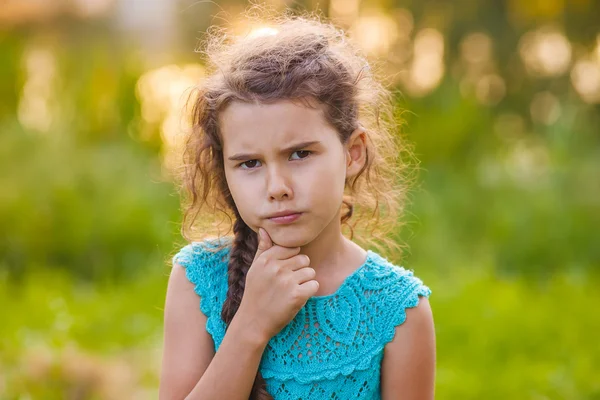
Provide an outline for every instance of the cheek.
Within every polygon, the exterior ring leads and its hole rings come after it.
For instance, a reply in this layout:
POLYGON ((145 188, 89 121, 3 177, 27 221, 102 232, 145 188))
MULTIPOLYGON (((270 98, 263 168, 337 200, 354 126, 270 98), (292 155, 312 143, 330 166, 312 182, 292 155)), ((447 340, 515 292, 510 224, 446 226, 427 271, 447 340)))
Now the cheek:
POLYGON ((314 183, 311 188, 311 190, 320 203, 327 205, 326 209, 337 209, 341 204, 344 193, 345 179, 345 165, 339 161, 331 160, 316 171, 313 181, 314 183))
POLYGON ((248 211, 252 209, 252 200, 253 202, 251 186, 250 185, 237 177, 233 174, 226 172, 225 177, 226 175, 227 184, 232 197, 238 211, 246 223, 250 213, 248 211))

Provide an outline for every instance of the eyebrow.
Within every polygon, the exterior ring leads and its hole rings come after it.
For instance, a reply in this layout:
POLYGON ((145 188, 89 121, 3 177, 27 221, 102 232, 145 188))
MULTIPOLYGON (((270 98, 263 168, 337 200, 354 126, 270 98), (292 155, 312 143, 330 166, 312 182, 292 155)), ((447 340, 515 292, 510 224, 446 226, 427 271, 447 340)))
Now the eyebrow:
MULTIPOLYGON (((307 147, 322 143, 319 141, 309 141, 305 142, 302 142, 288 147, 281 150, 280 153, 285 153, 297 151, 307 147)), ((228 160, 237 161, 251 160, 261 157, 257 154, 251 153, 239 153, 232 156, 228 157, 228 160)))

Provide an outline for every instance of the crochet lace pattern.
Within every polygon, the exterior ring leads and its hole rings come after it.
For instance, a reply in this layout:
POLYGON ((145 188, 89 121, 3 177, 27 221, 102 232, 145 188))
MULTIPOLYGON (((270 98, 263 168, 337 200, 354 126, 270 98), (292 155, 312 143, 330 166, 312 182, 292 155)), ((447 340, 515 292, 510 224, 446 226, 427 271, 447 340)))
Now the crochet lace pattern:
MULTIPOLYGON (((368 250, 366 260, 360 267, 347 277, 333 294, 311 297, 290 323, 270 340, 263 354, 259 369, 266 382, 267 390, 275 400, 303 399, 312 400, 380 399, 380 374, 385 345, 393 339, 396 327, 405 321, 407 308, 417 307, 420 296, 430 297, 431 290, 409 270, 393 264, 375 252, 368 250)), ((195 242, 184 247, 173 257, 173 261, 183 266, 186 270, 187 279, 195 285, 195 291, 200 297, 200 309, 207 317, 206 330, 212 337, 217 351, 225 335, 225 324, 220 317, 227 290, 227 268, 230 246, 219 249, 219 243, 216 239, 202 242, 195 242)))

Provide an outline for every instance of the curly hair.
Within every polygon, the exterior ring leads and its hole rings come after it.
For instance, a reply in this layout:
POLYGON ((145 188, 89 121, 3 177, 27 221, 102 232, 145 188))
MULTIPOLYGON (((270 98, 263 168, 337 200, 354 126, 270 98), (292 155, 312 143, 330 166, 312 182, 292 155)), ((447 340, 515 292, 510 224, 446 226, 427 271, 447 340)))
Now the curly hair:
MULTIPOLYGON (((271 103, 281 100, 299 101, 308 104, 315 100, 323 107, 325 118, 336 130, 341 142, 345 143, 356 128, 363 128, 367 135, 366 163, 358 175, 347 179, 340 222, 346 235, 364 245, 398 251, 403 247, 389 237, 400 225, 399 217, 405 205, 413 157, 413 153, 398 131, 398 118, 394 116, 393 96, 379 81, 366 59, 343 31, 313 15, 297 16, 286 13, 268 17, 268 34, 236 36, 229 34, 225 28, 209 28, 205 50, 209 72, 190 97, 192 128, 185 142, 181 179, 184 213, 182 234, 189 242, 210 235, 224 236, 234 231, 228 266, 228 289, 221 316, 228 327, 240 306, 244 291, 246 276, 255 255, 258 243, 257 234, 241 218, 225 179, 222 139, 218 120, 219 112, 232 101, 252 103, 271 103)), ((271 399, 259 370, 249 399, 271 399)))

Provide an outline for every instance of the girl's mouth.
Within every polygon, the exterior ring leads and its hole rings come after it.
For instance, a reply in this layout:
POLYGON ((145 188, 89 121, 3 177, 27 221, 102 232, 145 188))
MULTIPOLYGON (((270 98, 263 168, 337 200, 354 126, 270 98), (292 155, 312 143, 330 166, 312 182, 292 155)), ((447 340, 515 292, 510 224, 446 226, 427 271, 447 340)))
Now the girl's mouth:
POLYGON ((291 214, 281 215, 283 216, 272 217, 268 219, 274 223, 283 224, 291 223, 297 220, 302 214, 303 213, 292 213, 291 214))

